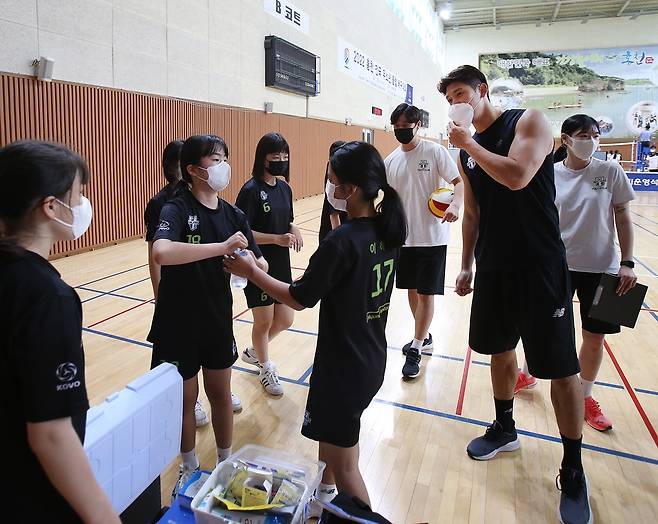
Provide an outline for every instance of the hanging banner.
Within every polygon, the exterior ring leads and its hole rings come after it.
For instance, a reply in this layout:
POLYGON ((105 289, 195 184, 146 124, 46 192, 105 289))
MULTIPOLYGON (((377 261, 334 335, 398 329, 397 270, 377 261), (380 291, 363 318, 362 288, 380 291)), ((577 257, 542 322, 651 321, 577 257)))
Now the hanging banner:
POLYGON ((398 76, 372 58, 372 57, 355 47, 345 40, 339 37, 337 40, 337 66, 339 70, 401 101, 407 101, 407 103, 413 103, 413 88, 398 76))
POLYGON ((658 129, 658 45, 538 52, 480 54, 480 68, 488 79, 492 103, 504 109, 513 107, 536 108, 548 115, 555 136, 559 136, 562 122, 572 114, 585 113, 597 119, 601 128, 602 136, 613 138, 636 138, 648 125, 651 133, 658 129))

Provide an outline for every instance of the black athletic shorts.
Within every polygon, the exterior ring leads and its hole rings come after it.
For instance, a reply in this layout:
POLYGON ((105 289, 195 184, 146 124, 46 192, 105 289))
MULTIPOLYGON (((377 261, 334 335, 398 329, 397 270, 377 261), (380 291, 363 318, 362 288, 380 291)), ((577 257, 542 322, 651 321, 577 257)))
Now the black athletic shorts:
POLYGON ((428 295, 444 295, 444 287, 447 245, 426 247, 405 247, 401 248, 396 271, 396 288, 401 289, 415 289, 419 294, 428 295))
MULTIPOLYGON (((268 273, 272 277, 283 282, 292 283, 292 277, 289 257, 275 257, 270 256, 267 260, 269 266, 268 273)), ((252 309, 256 307, 261 307, 279 303, 265 292, 250 282, 249 282, 244 290, 245 295, 248 307, 252 309)))
POLYGON ((514 349, 521 338, 530 373, 539 379, 559 379, 578 373, 580 369, 576 352, 572 300, 568 268, 564 259, 558 259, 533 269, 512 271, 484 270, 476 271, 470 323, 469 343, 472 350, 482 354, 498 354, 514 349))
POLYGON ((383 383, 383 372, 380 379, 370 380, 364 375, 364 380, 358 387, 359 391, 351 394, 343 392, 336 394, 336 388, 330 386, 331 381, 322 381, 314 368, 315 376, 311 375, 310 385, 301 433, 306 437, 313 440, 347 448, 356 445, 359 440, 361 416, 372 400, 383 383))
POLYGON ((191 340, 182 344, 174 341, 166 341, 159 343, 154 343, 151 362, 151 370, 163 362, 173 363, 185 381, 197 375, 201 368, 213 370, 221 370, 230 368, 236 361, 238 357, 237 347, 234 339, 223 342, 217 341, 203 344, 191 340))
POLYGON ((602 275, 601 273, 593 273, 570 271, 571 287, 572 298, 575 292, 580 303, 580 308, 581 324, 583 329, 591 333, 598 334, 615 334, 621 331, 620 325, 613 324, 598 320, 589 318, 589 312, 591 308, 594 297, 602 275))

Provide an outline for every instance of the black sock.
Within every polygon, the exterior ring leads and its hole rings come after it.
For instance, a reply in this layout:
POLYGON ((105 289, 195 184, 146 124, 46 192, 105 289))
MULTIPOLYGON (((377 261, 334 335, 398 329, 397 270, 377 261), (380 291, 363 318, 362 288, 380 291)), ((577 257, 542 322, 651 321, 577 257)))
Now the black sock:
POLYGON ((564 452, 562 463, 562 467, 572 468, 582 472, 583 468, 581 458, 582 435, 580 439, 570 439, 561 434, 561 438, 564 452))
POLYGON ((501 400, 494 398, 495 407, 496 415, 496 420, 502 425, 504 432, 510 432, 514 429, 513 410, 513 398, 508 400, 501 400))

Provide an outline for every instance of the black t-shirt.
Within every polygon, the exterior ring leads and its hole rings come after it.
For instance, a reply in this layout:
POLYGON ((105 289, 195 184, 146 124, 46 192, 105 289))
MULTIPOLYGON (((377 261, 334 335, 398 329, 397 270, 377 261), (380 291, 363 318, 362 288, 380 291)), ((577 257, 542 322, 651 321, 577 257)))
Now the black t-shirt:
POLYGON ((178 192, 175 186, 169 184, 163 188, 152 198, 148 201, 144 214, 144 220, 146 228, 146 233, 145 240, 148 242, 153 241, 159 222, 160 213, 164 204, 176 196, 178 192))
POLYGON ((0 354, 4 393, 0 399, 5 457, 6 474, 2 476, 2 492, 10 495, 12 505, 25 511, 27 520, 35 522, 80 522, 72 508, 51 484, 28 443, 26 422, 38 423, 69 417, 81 442, 84 440, 87 411, 89 407, 85 382, 85 363, 81 337, 82 311, 80 300, 76 292, 61 279, 59 274, 49 262, 33 252, 21 250, 20 254, 3 256, 0 260, 0 354))
MULTIPOLYGON (((236 199, 236 206, 244 212, 253 231, 269 234, 281 235, 289 232, 290 226, 294 219, 292 197, 292 190, 287 183, 275 177, 276 184, 272 186, 261 180, 252 178, 243 185, 236 199)), ((264 244, 259 246, 263 255, 268 262, 290 263, 289 248, 271 244, 264 244)))
POLYGON ((365 408, 382 384, 386 363, 386 342, 385 329, 399 250, 385 250, 375 228, 374 218, 360 218, 351 220, 329 233, 312 256, 303 277, 290 285, 290 293, 295 300, 305 307, 312 307, 321 299, 317 345, 310 387, 326 389, 328 395, 361 409, 365 408))
MULTIPOLYGON (((329 202, 325 194, 324 194, 319 233, 319 241, 321 242, 332 229, 330 218, 330 214, 334 212, 339 212, 340 223, 342 224, 348 220, 348 216, 346 212, 342 211, 337 211, 329 202)), ((325 187, 327 179, 327 174, 325 174, 325 187)))
MULTIPOLYGON (((479 207, 479 234, 475 248, 477 269, 532 268, 560 257, 565 257, 565 249, 560 236, 558 212, 554 202, 555 196, 553 152, 549 153, 535 175, 526 187, 515 192, 494 180, 464 150, 460 150, 460 161, 464 172, 468 178, 479 207)), ((515 109, 505 111, 493 124, 482 133, 474 133, 475 141, 490 152, 503 156, 507 156, 515 136, 515 130, 518 120, 522 117, 524 110, 515 109)))
MULTIPOLYGON (((218 337, 232 340, 232 296, 229 283, 229 275, 223 270, 223 257, 214 257, 191 263, 176 265, 162 265, 161 278, 155 311, 148 340, 153 342, 193 340, 198 343, 210 343, 218 337)), ((258 258, 262 254, 254 241, 250 226, 243 212, 220 198, 217 209, 210 209, 199 202, 187 188, 183 188, 174 199, 165 204, 160 214, 160 221, 153 240, 166 239, 176 242, 199 244, 223 242, 240 230, 248 240, 249 248, 258 258)))

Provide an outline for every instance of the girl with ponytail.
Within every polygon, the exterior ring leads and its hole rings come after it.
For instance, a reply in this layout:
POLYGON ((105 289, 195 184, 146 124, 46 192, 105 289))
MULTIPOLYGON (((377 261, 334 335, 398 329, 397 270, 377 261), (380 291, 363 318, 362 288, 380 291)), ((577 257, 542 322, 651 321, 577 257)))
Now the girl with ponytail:
POLYGON ((121 523, 106 495, 95 479, 83 448, 88 402, 85 381, 85 362, 82 344, 82 307, 76 291, 64 282, 47 258, 55 242, 75 240, 85 233, 92 220, 92 206, 82 193, 89 176, 87 166, 81 157, 61 145, 30 140, 12 143, 0 149, 0 303, 0 356, 6 393, 0 399, 7 463, 12 485, 29 488, 12 490, 12 504, 27 510, 31 522, 52 522, 121 523))
POLYGON ((333 209, 347 211, 349 220, 328 234, 311 258, 302 278, 290 284, 278 281, 257 267, 253 256, 227 258, 224 265, 231 273, 246 277, 277 300, 297 310, 314 307, 321 299, 317 346, 302 429, 302 435, 319 442, 319 458, 327 464, 317 495, 321 500, 331 500, 338 490, 370 504, 368 493, 358 467, 360 418, 382 385, 384 377, 387 344, 385 330, 399 249, 405 242, 407 231, 405 214, 398 193, 387 183, 384 162, 374 146, 363 142, 349 142, 338 148, 331 157, 325 193, 333 209))

